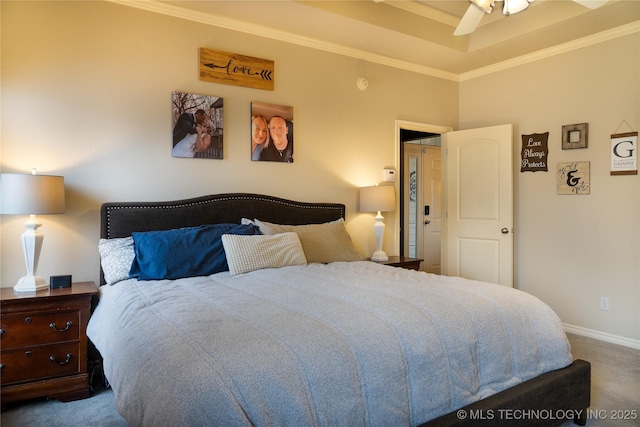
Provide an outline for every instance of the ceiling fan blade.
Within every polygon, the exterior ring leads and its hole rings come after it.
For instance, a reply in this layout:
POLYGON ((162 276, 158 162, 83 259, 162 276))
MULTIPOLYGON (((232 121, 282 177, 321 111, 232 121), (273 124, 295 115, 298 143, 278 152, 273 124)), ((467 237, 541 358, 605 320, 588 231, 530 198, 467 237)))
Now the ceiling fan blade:
POLYGON ((591 9, 595 9, 603 5, 609 1, 607 0, 573 0, 573 1, 586 7, 591 9))
POLYGON ((473 32, 478 26, 482 18, 486 14, 483 10, 471 3, 454 32, 454 36, 469 34, 473 32))

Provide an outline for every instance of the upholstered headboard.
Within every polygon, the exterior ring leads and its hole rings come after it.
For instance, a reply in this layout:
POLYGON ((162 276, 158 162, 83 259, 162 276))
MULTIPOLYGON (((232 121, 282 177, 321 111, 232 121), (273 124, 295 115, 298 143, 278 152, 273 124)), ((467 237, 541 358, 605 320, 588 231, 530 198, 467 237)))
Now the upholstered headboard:
MULTIPOLYGON (((133 231, 143 231, 164 230, 208 224, 229 223, 240 224, 241 218, 258 219, 274 223, 296 225, 322 223, 344 218, 345 208, 344 204, 328 203, 310 203, 293 201, 265 195, 242 193, 228 193, 181 200, 160 202, 116 202, 104 203, 101 208, 101 226, 100 237, 106 239, 132 236, 133 231)), ((103 278, 101 269, 101 283, 103 278)))

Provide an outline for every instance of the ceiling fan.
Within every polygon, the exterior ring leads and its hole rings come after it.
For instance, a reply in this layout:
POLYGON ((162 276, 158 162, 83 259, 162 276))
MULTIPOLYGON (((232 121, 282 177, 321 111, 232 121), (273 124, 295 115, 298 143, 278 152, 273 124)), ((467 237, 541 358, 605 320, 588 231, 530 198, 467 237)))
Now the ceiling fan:
MULTIPOLYGON (((472 33, 478 26, 483 16, 487 14, 491 13, 496 0, 469 0, 471 4, 454 32, 454 35, 463 35, 472 33)), ((504 0, 503 14, 508 15, 518 13, 526 9, 533 0, 504 0)), ((573 1, 591 9, 598 8, 609 0, 573 0, 573 1)))

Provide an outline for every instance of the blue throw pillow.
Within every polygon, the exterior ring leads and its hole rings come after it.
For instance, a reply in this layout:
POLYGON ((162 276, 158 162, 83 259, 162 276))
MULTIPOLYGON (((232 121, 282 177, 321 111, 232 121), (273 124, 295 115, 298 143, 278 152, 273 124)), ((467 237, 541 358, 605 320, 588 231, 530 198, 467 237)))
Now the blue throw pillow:
POLYGON ((250 235, 259 234, 259 228, 253 225, 223 224, 216 224, 161 231, 141 232, 132 233, 135 255, 128 277, 144 280, 176 279, 185 277, 204 276, 229 270, 221 238, 222 234, 231 234, 250 235))

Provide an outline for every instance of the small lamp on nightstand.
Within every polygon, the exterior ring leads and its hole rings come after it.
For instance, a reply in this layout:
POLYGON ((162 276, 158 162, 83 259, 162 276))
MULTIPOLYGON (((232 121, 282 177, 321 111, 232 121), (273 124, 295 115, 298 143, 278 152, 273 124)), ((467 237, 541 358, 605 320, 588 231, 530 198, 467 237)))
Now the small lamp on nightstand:
POLYGON ((36 175, 34 170, 32 174, 4 174, 0 176, 1 199, 0 214, 27 214, 31 217, 23 224, 27 229, 22 235, 22 245, 27 271, 27 275, 19 279, 18 283, 12 288, 17 292, 31 292, 46 288, 48 284, 36 274, 37 266, 44 237, 37 230, 42 224, 36 221, 36 214, 59 214, 65 211, 64 177, 60 176, 36 175))
POLYGON ((376 239, 376 244, 377 248, 371 258, 372 261, 387 261, 389 256, 382 250, 382 246, 385 226, 383 222, 383 217, 380 212, 395 211, 396 207, 395 192, 393 186, 381 186, 377 185, 375 186, 361 188, 360 193, 360 212, 378 212, 375 218, 374 231, 376 239))

